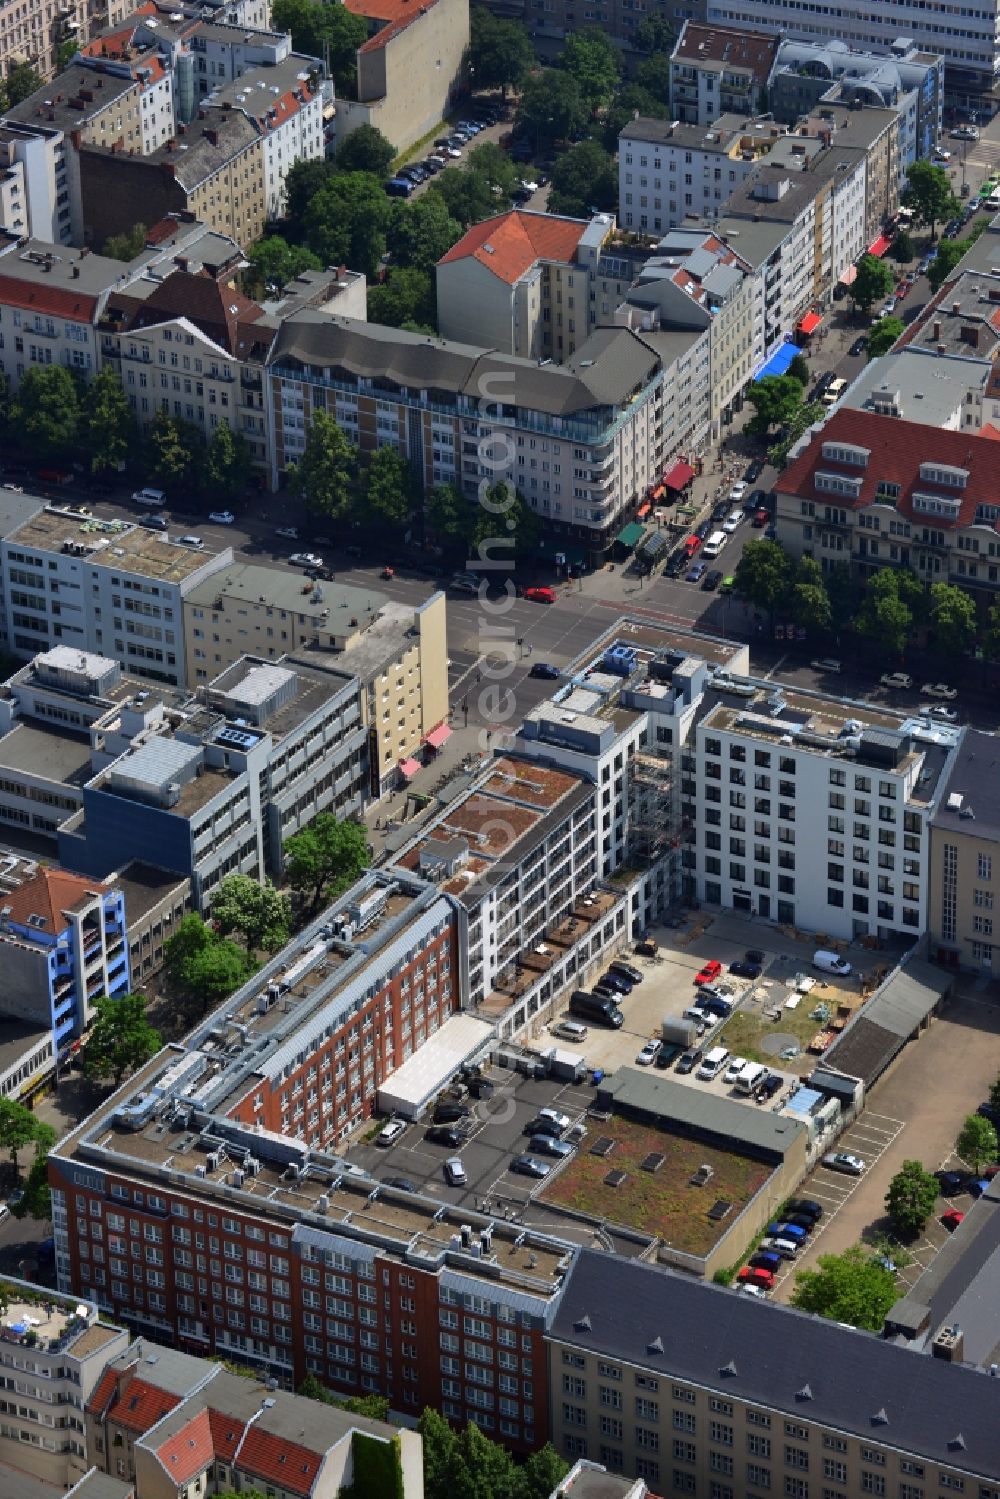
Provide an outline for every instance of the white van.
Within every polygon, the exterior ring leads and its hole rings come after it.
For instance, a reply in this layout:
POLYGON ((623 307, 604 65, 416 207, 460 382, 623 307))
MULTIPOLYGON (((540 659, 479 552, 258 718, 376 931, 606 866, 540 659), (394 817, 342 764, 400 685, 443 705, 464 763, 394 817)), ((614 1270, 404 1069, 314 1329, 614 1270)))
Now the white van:
POLYGON ((829 406, 833 406, 840 398, 847 387, 847 380, 839 377, 834 379, 823 393, 821 397, 822 404, 829 406))
POLYGON ((813 953, 812 966, 820 971, 843 976, 851 974, 852 970, 852 965, 835 952, 824 950, 818 950, 813 953))
POLYGON ((708 538, 702 549, 702 557, 707 560, 716 559, 728 540, 727 534, 722 529, 714 531, 708 538))
POLYGON ((738 1094, 744 1096, 751 1096, 767 1075, 768 1069, 764 1065, 748 1061, 734 1080, 734 1091, 738 1094))
POLYGON ((136 504, 154 507, 160 507, 166 505, 166 495, 164 491, 155 488, 145 487, 133 493, 132 499, 136 504))
POLYGON ((719 1074, 729 1061, 730 1053, 725 1047, 713 1047, 706 1055, 696 1074, 697 1078, 703 1080, 712 1080, 719 1074))

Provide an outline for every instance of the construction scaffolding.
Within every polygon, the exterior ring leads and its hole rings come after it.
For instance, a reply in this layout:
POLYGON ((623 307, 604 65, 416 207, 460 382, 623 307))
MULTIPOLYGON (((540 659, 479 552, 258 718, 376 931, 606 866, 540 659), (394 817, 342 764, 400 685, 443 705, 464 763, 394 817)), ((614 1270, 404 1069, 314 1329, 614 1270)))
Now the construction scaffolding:
POLYGON ((668 856, 679 865, 680 827, 680 801, 675 779, 674 755, 669 744, 640 750, 630 759, 627 792, 627 862, 634 868, 649 868, 668 856))

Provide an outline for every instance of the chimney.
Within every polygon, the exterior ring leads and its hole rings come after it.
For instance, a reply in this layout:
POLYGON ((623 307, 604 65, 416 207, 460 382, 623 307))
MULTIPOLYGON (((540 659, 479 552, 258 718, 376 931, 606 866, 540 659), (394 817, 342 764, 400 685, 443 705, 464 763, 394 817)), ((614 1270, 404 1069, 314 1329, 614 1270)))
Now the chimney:
POLYGON ((78 279, 80 275, 79 265, 72 265, 72 279, 78 279))
POLYGON ((952 313, 956 316, 960 315, 961 311, 961 301, 955 301, 952 305, 952 313))
POLYGON ((342 281, 346 281, 347 273, 347 269, 346 265, 339 265, 337 269, 337 276, 338 282, 342 281))
POLYGON ((942 328, 941 320, 935 320, 933 324, 933 336, 935 340, 939 340, 941 338, 942 328))
POLYGON ((204 134, 205 138, 214 146, 218 146, 218 132, 214 129, 205 129, 204 134))

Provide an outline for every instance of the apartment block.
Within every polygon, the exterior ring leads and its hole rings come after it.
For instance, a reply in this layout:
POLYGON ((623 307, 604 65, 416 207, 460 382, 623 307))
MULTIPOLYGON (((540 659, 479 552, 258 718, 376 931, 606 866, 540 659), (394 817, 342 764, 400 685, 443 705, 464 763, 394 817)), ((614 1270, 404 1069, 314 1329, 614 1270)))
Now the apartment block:
POLYGON ((276 1389, 274 1383, 235 1374, 221 1364, 138 1338, 108 1363, 87 1404, 88 1450, 99 1471, 135 1482, 142 1499, 199 1494, 223 1482, 244 1493, 271 1489, 306 1499, 332 1499, 346 1488, 363 1499, 377 1499, 378 1448, 391 1449, 400 1474, 402 1499, 423 1499, 422 1445, 419 1435, 276 1389))
POLYGON ((164 536, 123 521, 98 522, 67 507, 49 505, 0 540, 0 559, 10 647, 16 655, 31 656, 59 645, 99 654, 112 653, 130 672, 172 685, 184 684, 182 600, 192 586, 233 560, 230 548, 208 555, 169 541, 164 536))
POLYGON ((691 828, 699 899, 847 941, 862 936, 917 938, 926 927, 928 908, 929 829, 959 737, 950 726, 761 683, 725 686, 697 724, 694 747, 697 800, 686 808, 691 828))
POLYGON ((840 404, 849 409, 864 410, 943 430, 980 432, 987 423, 996 421, 1000 411, 996 404, 996 365, 972 352, 943 359, 923 344, 912 344, 868 363, 843 394, 840 404))
POLYGON ((1000 458, 995 441, 971 432, 943 430, 872 410, 837 410, 819 433, 813 435, 779 478, 776 523, 780 540, 793 556, 812 555, 824 570, 846 563, 861 578, 887 565, 909 566, 927 584, 945 580, 966 589, 984 610, 991 601, 1000 580, 1000 538, 997 533, 997 468, 1000 458))
POLYGON ((751 116, 771 108, 769 88, 776 64, 780 45, 779 37, 763 33, 706 25, 696 20, 685 20, 671 56, 669 74, 669 101, 672 114, 680 122, 709 128, 723 114, 751 116))
POLYGON ((205 97, 204 106, 231 110, 241 110, 258 125, 262 144, 265 182, 265 219, 274 220, 283 217, 286 204, 285 179, 291 167, 300 161, 321 160, 325 155, 323 101, 318 82, 316 60, 291 52, 287 57, 268 66, 242 72, 235 81, 214 89, 205 97))
MULTIPOLYGON (((94 73, 134 79, 139 88, 140 122, 139 149, 143 155, 155 150, 173 135, 175 114, 174 76, 157 49, 133 34, 128 40, 120 33, 109 38, 101 36, 81 48, 73 60, 74 65, 90 70, 94 73)), ((48 88, 59 88, 65 75, 61 73, 48 88)), ((128 146, 133 151, 136 144, 133 140, 128 146)))
POLYGON ((335 112, 335 142, 339 142, 364 123, 379 129, 398 151, 405 151, 433 131, 448 113, 467 83, 466 70, 470 37, 469 0, 430 0, 417 7, 408 0, 344 0, 352 12, 367 19, 369 35, 356 54, 355 97, 338 97, 335 112))
POLYGON ((993 736, 971 728, 964 732, 940 802, 930 825, 930 889, 928 919, 929 951, 939 963, 976 971, 989 978, 1000 961, 1000 945, 994 940, 995 898, 994 872, 1000 881, 1000 818, 994 805, 995 742, 993 736))
POLYGON ((631 120, 619 135, 619 213, 624 228, 659 235, 682 223, 687 216, 712 219, 720 215, 732 193, 749 177, 757 160, 766 155, 785 129, 770 121, 761 123, 734 115, 722 115, 708 126, 645 118, 631 120))
POLYGON ((282 661, 271 663, 245 656, 190 698, 180 713, 167 707, 150 691, 121 705, 120 714, 108 726, 118 756, 83 785, 82 807, 57 830, 61 863, 90 874, 154 855, 160 867, 190 879, 192 905, 206 911, 215 885, 229 873, 281 877, 284 841, 324 810, 346 818, 358 813, 368 792, 367 733, 361 722, 360 687, 350 677, 282 661))
POLYGON ((82 0, 38 0, 31 4, 7 5, 0 9, 0 76, 6 76, 12 67, 26 62, 36 69, 42 77, 49 76, 55 68, 57 50, 65 42, 87 34, 91 20, 90 9, 82 0))
POLYGON ((0 1405, 0 1483, 10 1495, 68 1488, 88 1473, 85 1407, 108 1361, 128 1347, 126 1330, 101 1318, 95 1304, 5 1276, 6 1303, 0 1328, 0 1380, 4 1389, 0 1405))
POLYGON ((301 455, 314 409, 329 412, 365 457, 387 442, 411 462, 426 485, 455 482, 473 499, 482 483, 508 477, 540 516, 547 533, 568 550, 604 556, 622 522, 660 475, 669 452, 663 435, 665 366, 673 362, 676 335, 638 334, 624 327, 599 327, 565 365, 540 365, 535 361, 401 331, 303 312, 284 320, 268 361, 268 398, 274 437, 274 484, 301 455), (493 456, 495 434, 501 430, 512 461, 508 474, 498 474, 493 456))
POLYGON ((0 239, 0 366, 13 392, 17 390, 26 370, 34 366, 61 365, 89 379, 99 368, 97 325, 112 289, 126 279, 122 263, 50 242, 12 235, 0 239))
POLYGON ((566 1460, 585 1458, 623 1475, 636 1475, 661 1493, 722 1495, 773 1493, 802 1497, 810 1492, 892 1494, 913 1499, 926 1492, 955 1492, 994 1496, 1000 1483, 1000 1467, 989 1430, 994 1388, 988 1374, 975 1367, 913 1351, 900 1341, 885 1340, 776 1304, 759 1305, 724 1288, 635 1261, 615 1264, 614 1295, 609 1298, 606 1257, 583 1249, 572 1268, 548 1340, 552 1440, 566 1460))
POLYGON ((437 592, 417 608, 393 601, 375 591, 333 581, 319 581, 304 595, 299 576, 252 564, 235 564, 192 591, 185 604, 185 637, 190 681, 205 681, 249 650, 264 659, 290 655, 306 664, 325 665, 358 681, 362 694, 363 722, 369 733, 372 794, 376 796, 397 788, 401 773, 412 773, 433 734, 448 734, 448 680, 445 594, 437 592))

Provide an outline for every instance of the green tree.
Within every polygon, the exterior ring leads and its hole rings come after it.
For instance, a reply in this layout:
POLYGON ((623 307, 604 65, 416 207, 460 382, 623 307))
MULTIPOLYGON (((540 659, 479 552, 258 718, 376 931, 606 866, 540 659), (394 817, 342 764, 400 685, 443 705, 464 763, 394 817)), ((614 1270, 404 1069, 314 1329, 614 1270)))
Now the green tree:
POLYGON ((524 130, 535 138, 536 148, 551 144, 554 139, 571 137, 582 133, 587 123, 587 108, 578 83, 571 73, 554 69, 543 69, 530 77, 525 83, 517 119, 524 130))
POLYGON ((1000 660, 1000 600, 996 600, 990 606, 987 617, 987 625, 982 640, 983 652, 987 660, 995 662, 1000 660))
POLYGON ((453 540, 468 537, 473 516, 472 508, 465 496, 457 485, 446 483, 433 488, 426 494, 424 510, 425 524, 430 532, 438 537, 453 540))
POLYGON ((930 622, 933 634, 934 648, 943 656, 958 659, 970 651, 975 639, 977 618, 975 605, 970 595, 960 588, 946 583, 937 583, 930 588, 930 622))
POLYGON ((870 1331, 881 1331, 886 1315, 898 1297, 894 1274, 875 1261, 859 1246, 852 1246, 840 1254, 819 1255, 817 1269, 798 1271, 791 1301, 799 1309, 870 1331))
POLYGON ((891 569, 883 569, 869 580, 862 605, 855 622, 857 632, 870 639, 874 647, 892 655, 901 656, 910 638, 914 623, 912 610, 900 596, 897 576, 891 569))
POLYGON ((419 1419, 418 1426, 423 1446, 423 1472, 425 1499, 456 1499, 457 1495, 477 1492, 472 1488, 459 1486, 463 1475, 467 1483, 469 1474, 458 1471, 463 1468, 459 1448, 459 1437, 443 1417, 431 1408, 426 1408, 419 1419))
POLYGON ((290 244, 282 235, 272 234, 259 239, 246 253, 250 266, 247 275, 254 288, 265 295, 283 291, 289 282, 306 270, 322 270, 322 261, 304 246, 290 244))
POLYGON ((117 998, 104 996, 94 1002, 95 1017, 86 1044, 84 1058, 84 1072, 90 1078, 111 1078, 114 1086, 118 1086, 126 1075, 144 1066, 162 1047, 161 1034, 150 1025, 146 1017, 146 997, 139 993, 129 993, 117 998))
POLYGON ((52 1138, 48 1143, 54 1143, 54 1131, 34 1115, 30 1109, 16 1100, 6 1096, 0 1096, 0 1149, 9 1151, 10 1159, 15 1171, 19 1174, 19 1152, 39 1141, 39 1129, 49 1132, 52 1138))
POLYGON ((907 264, 915 258, 916 252, 912 237, 905 228, 900 227, 896 233, 890 251, 894 259, 901 264, 907 264))
POLYGON ((431 182, 426 197, 439 196, 444 200, 448 215, 464 228, 493 214, 502 206, 493 192, 490 181, 485 174, 469 169, 449 168, 439 173, 431 182))
POLYGON ((529 1455, 520 1470, 523 1499, 548 1499, 559 1487, 569 1470, 569 1464, 562 1459, 549 1441, 544 1446, 529 1455))
POLYGON ((977 1173, 986 1165, 997 1160, 998 1152, 998 1139, 996 1127, 991 1121, 977 1114, 968 1115, 957 1138, 955 1148, 955 1153, 977 1173))
POLYGON ((613 209, 617 202, 617 169, 611 155, 596 141, 587 140, 578 143, 558 157, 553 172, 548 208, 549 212, 580 218, 590 217, 591 208, 602 210, 613 209))
POLYGON ((320 813, 311 823, 288 839, 284 846, 286 879, 289 885, 307 900, 310 911, 315 911, 323 899, 332 899, 354 884, 370 863, 366 829, 361 823, 351 820, 339 822, 332 813, 320 813))
POLYGON ((306 502, 312 512, 332 520, 342 519, 348 513, 357 467, 357 449, 351 445, 333 417, 318 409, 313 415, 301 459, 289 468, 289 484, 292 491, 306 502))
POLYGON ((857 264, 857 274, 850 288, 851 301, 867 316, 875 302, 888 296, 893 289, 894 281, 892 270, 884 261, 866 253, 857 264))
POLYGON ((904 333, 906 325, 896 316, 888 315, 875 322, 867 336, 867 358, 871 360, 887 353, 904 333))
POLYGON ((960 210, 960 204, 951 187, 947 172, 944 168, 925 159, 918 159, 910 164, 906 169, 907 186, 902 195, 903 204, 914 211, 917 222, 930 228, 932 242, 936 236, 936 226, 938 222, 951 218, 960 210))
POLYGON ((618 150, 618 141, 622 130, 637 114, 642 117, 654 119, 667 119, 669 112, 665 97, 660 97, 632 80, 619 89, 612 104, 604 113, 604 125, 602 140, 606 150, 613 156, 618 150))
POLYGON ((480 175, 486 179, 491 189, 498 188, 501 195, 508 196, 517 188, 520 178, 517 166, 499 145, 490 140, 474 147, 469 153, 467 159, 467 169, 480 175))
POLYGON ((793 378, 804 388, 808 387, 811 378, 808 364, 804 355, 800 352, 793 357, 786 373, 793 378))
POLYGON ((477 88, 500 88, 504 97, 508 87, 516 88, 529 73, 534 63, 534 54, 529 33, 519 22, 496 17, 483 5, 473 5, 470 14, 470 69, 477 88))
POLYGON ((133 450, 136 438, 135 418, 117 373, 105 365, 84 390, 79 428, 79 440, 88 457, 91 471, 95 473, 123 468, 133 450))
POLYGON ((676 29, 672 21, 661 12, 654 11, 646 14, 635 31, 635 47, 646 54, 669 54, 673 49, 677 36, 676 29))
MULTIPOLYGON (((43 1149, 37 1145, 35 1157, 24 1180, 21 1199, 11 1207, 12 1215, 19 1219, 29 1217, 42 1221, 49 1221, 52 1217, 51 1194, 48 1177, 48 1152, 50 1144, 43 1149)), ((51 1131, 53 1145, 55 1141, 55 1131, 51 1131)))
POLYGON ((109 237, 104 243, 101 253, 106 257, 127 262, 133 261, 145 249, 148 229, 146 225, 140 222, 134 225, 130 231, 109 237))
POLYGON ((360 1416, 369 1420, 387 1423, 389 1418, 390 1404, 388 1397, 374 1394, 359 1396, 350 1396, 345 1399, 334 1401, 338 1406, 352 1414, 360 1416))
POLYGON ((934 1212, 939 1190, 936 1178, 924 1168, 921 1162, 916 1160, 904 1160, 901 1168, 891 1180, 885 1199, 885 1205, 890 1218, 898 1232, 908 1236, 915 1236, 921 1231, 934 1212))
MULTIPOLYGON (((376 279, 387 244, 387 232, 392 216, 392 201, 386 196, 380 178, 364 172, 343 172, 328 177, 313 195, 304 213, 303 224, 307 246, 326 265, 347 265, 356 270, 364 272, 371 282, 376 279)), ((347 9, 340 5, 330 5, 329 10, 347 9)))
POLYGON ((296 1392, 299 1396, 327 1404, 333 1404, 332 1394, 313 1372, 308 1372, 302 1381, 296 1392))
POLYGON ((322 159, 299 160, 292 165, 285 178, 285 221, 298 232, 302 232, 306 214, 312 199, 339 173, 333 162, 322 159))
POLYGON ((232 501, 245 494, 253 469, 253 459, 248 445, 242 434, 233 432, 227 420, 222 420, 214 432, 207 451, 205 466, 205 486, 210 497, 216 501, 232 501))
POLYGON ((536 552, 541 535, 541 523, 538 516, 526 503, 520 493, 501 480, 489 486, 472 509, 468 534, 470 551, 485 555, 484 550, 489 543, 508 545, 516 556, 527 557, 536 552))
POLYGON ((821 575, 819 579, 799 579, 793 583, 786 602, 788 612, 796 624, 805 628, 811 635, 830 633, 833 623, 833 614, 828 594, 821 575))
POLYGON ((378 448, 370 459, 364 478, 364 507, 361 517, 366 524, 384 533, 387 528, 403 527, 417 502, 419 487, 412 467, 393 446, 383 445, 378 448))
POLYGON ((350 133, 338 147, 336 154, 336 165, 342 171, 371 173, 378 177, 384 177, 388 174, 397 154, 395 146, 374 126, 363 124, 350 133))
POLYGON ((56 57, 55 66, 58 74, 67 68, 80 50, 79 43, 75 38, 69 38, 59 44, 56 50, 56 57))
POLYGON ((314 57, 329 56, 329 68, 339 95, 353 94, 356 81, 356 53, 368 38, 368 24, 365 16, 355 14, 342 4, 325 4, 312 0, 273 0, 271 23, 273 30, 291 33, 295 51, 314 57))
POLYGON ((9 107, 15 106, 43 87, 43 81, 38 72, 28 64, 17 64, 9 70, 5 82, 6 93, 9 107))
POLYGON ((747 398, 756 411, 748 424, 748 430, 763 436, 774 426, 781 426, 791 421, 802 406, 803 386, 792 374, 770 375, 754 382, 747 389, 747 398))
POLYGON ((950 278, 955 268, 970 247, 966 240, 945 240, 940 243, 936 254, 927 271, 927 278, 932 291, 936 293, 950 278))
POLYGON ((200 430, 179 418, 172 417, 162 409, 155 416, 147 435, 148 462, 153 474, 169 490, 191 490, 197 488, 197 480, 204 458, 204 441, 200 430))
MULTIPOLYGON (((398 267, 421 272, 431 272, 436 264, 462 235, 462 226, 449 212, 444 198, 439 194, 427 192, 413 202, 397 204, 397 215, 388 228, 387 243, 398 267)), ((490 151, 488 146, 479 149, 490 151)))
POLYGON ((669 97, 670 57, 668 52, 663 51, 645 58, 635 66, 632 76, 634 83, 656 101, 665 103, 669 97))
POLYGON ((397 268, 391 271, 385 283, 370 288, 367 295, 368 320, 372 323, 414 331, 436 334, 436 301, 433 281, 429 271, 397 268))
POLYGON ((754 607, 773 613, 787 595, 791 579, 791 562, 786 552, 777 542, 764 539, 746 542, 734 575, 736 592, 754 607))
POLYGON ((620 78, 622 69, 622 59, 619 51, 602 28, 598 26, 586 26, 567 35, 564 50, 560 58, 560 65, 578 85, 581 97, 587 109, 592 112, 607 105, 611 100, 620 78))
POLYGON ((256 971, 258 965, 251 955, 232 941, 220 937, 195 913, 183 918, 176 931, 164 946, 165 970, 169 981, 178 991, 200 1000, 205 1011, 226 998, 256 971))
POLYGON ((287 942, 292 919, 290 897, 277 890, 269 880, 262 883, 245 875, 233 874, 222 880, 213 894, 211 904, 211 920, 223 937, 235 932, 244 938, 248 951, 276 952, 287 942))
POLYGON ((28 365, 11 409, 11 419, 17 430, 21 446, 42 461, 64 458, 77 448, 80 420, 80 402, 77 384, 69 370, 59 365, 43 366, 28 365))
POLYGON ((462 1465, 472 1480, 472 1487, 452 1491, 473 1494, 479 1499, 516 1499, 519 1475, 511 1455, 505 1448, 487 1438, 476 1424, 471 1421, 459 1437, 459 1449, 462 1465))

